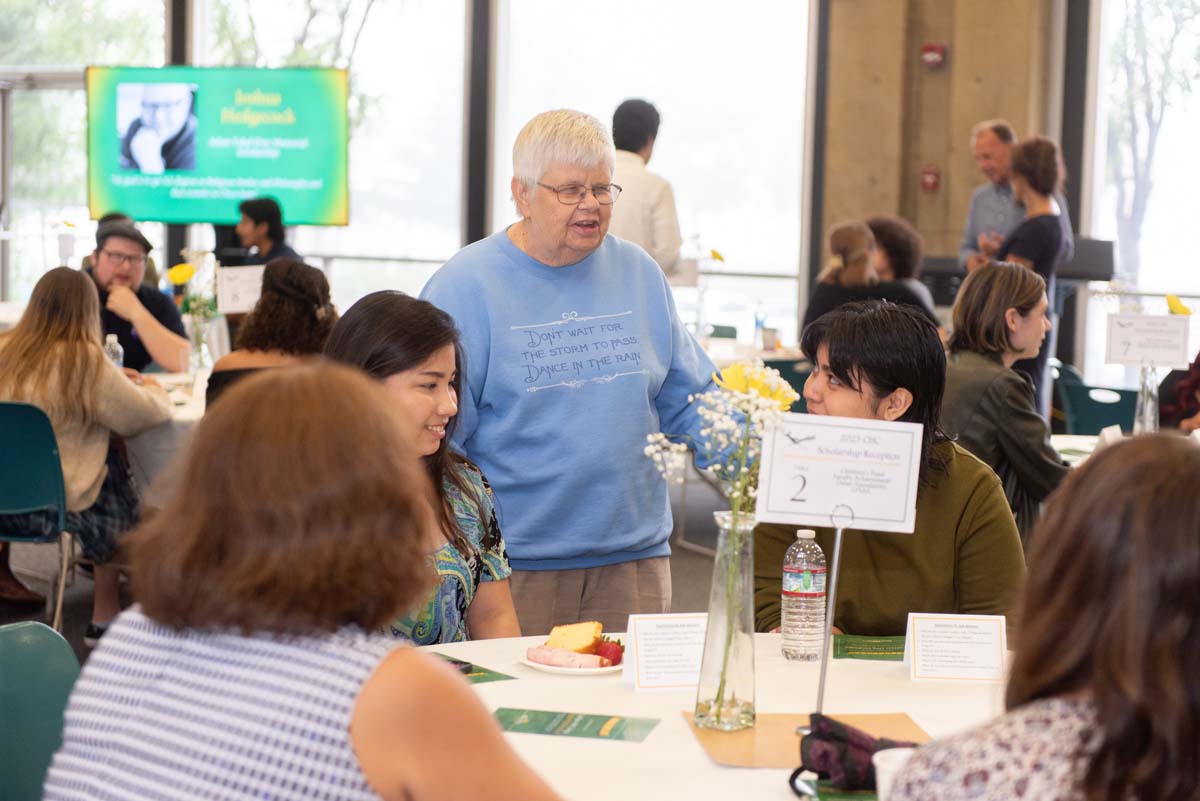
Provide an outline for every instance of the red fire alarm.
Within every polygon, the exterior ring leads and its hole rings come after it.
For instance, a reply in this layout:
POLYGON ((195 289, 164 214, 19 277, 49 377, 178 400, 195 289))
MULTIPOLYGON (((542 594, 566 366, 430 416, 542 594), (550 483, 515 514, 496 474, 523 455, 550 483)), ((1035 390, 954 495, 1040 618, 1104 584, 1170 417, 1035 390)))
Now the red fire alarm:
POLYGON ((938 190, 940 185, 940 172, 938 168, 934 166, 925 166, 920 171, 920 181, 921 189, 926 192, 934 192, 938 190))
POLYGON ((922 44, 921 53, 921 61, 927 68, 936 69, 943 67, 946 61, 947 47, 944 43, 927 43, 922 44))

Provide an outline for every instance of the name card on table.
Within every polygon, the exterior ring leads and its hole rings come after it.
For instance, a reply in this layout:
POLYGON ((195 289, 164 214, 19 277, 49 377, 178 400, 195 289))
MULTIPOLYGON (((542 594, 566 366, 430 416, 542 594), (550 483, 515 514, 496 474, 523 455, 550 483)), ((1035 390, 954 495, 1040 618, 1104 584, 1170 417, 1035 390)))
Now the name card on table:
POLYGON ((630 615, 627 629, 623 665, 622 682, 631 685, 638 691, 664 691, 694 688, 698 685, 707 623, 707 613, 682 613, 655 615, 630 615))
POLYGON ((1002 681, 1007 650, 1005 616, 962 615, 927 613, 909 613, 904 660, 909 667, 911 680, 1002 681))
POLYGON ((812 526, 832 526, 834 521, 853 529, 911 533, 915 526, 915 506, 920 464, 923 426, 919 424, 788 413, 764 436, 756 514, 759 521, 812 526))
POLYGON ((1105 362, 1111 364, 1187 369, 1190 364, 1189 337, 1189 316, 1170 316, 1131 314, 1110 314, 1108 318, 1108 337, 1105 362))
POLYGON ((261 295, 262 278, 265 265, 237 267, 223 267, 217 270, 217 296, 218 310, 221 314, 250 312, 261 295))

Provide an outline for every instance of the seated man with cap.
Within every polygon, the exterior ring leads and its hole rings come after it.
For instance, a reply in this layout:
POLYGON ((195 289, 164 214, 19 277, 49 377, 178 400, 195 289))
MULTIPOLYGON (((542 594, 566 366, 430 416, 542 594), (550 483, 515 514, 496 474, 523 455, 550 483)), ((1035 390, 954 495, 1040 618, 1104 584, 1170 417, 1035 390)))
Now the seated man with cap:
POLYGON ((173 301, 153 286, 143 283, 147 257, 153 245, 131 223, 117 221, 100 225, 96 235, 97 246, 92 256, 92 266, 89 271, 98 288, 104 334, 115 334, 124 351, 124 366, 140 372, 153 362, 168 373, 186 370, 190 353, 190 347, 180 313, 173 301))

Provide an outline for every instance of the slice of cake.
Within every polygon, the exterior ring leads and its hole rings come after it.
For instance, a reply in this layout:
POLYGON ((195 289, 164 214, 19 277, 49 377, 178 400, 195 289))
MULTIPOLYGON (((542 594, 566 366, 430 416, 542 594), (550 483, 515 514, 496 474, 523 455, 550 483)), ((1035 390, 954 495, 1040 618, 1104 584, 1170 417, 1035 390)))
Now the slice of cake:
POLYGON ((567 625, 555 626, 551 631, 545 646, 553 648, 559 648, 581 654, 593 654, 601 639, 602 623, 592 621, 567 625))

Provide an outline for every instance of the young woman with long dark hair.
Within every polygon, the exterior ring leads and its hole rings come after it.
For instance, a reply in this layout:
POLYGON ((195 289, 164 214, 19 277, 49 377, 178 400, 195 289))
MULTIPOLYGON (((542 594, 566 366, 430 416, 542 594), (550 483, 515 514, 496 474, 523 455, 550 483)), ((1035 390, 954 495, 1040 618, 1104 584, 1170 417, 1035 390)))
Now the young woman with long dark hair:
POLYGON ((326 347, 326 357, 359 367, 385 385, 406 421, 435 490, 435 512, 443 538, 433 557, 441 580, 437 590, 420 609, 393 622, 393 633, 421 644, 521 635, 509 586, 511 568, 496 517, 492 492, 484 476, 474 464, 448 447, 457 417, 463 358, 457 330, 451 317, 431 304, 392 290, 369 294, 350 307, 334 328, 326 347))

